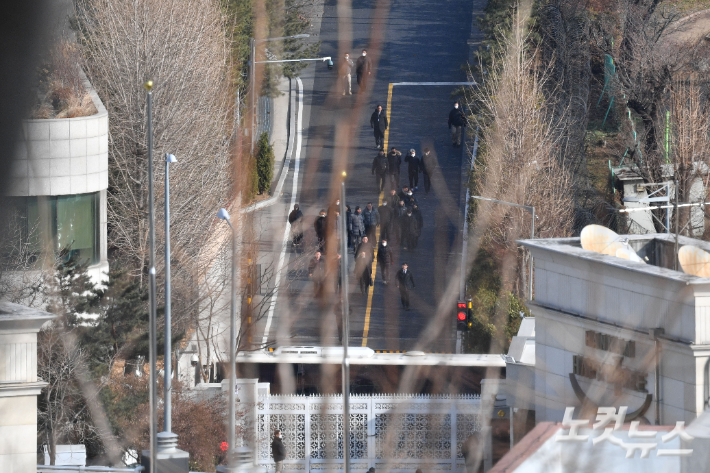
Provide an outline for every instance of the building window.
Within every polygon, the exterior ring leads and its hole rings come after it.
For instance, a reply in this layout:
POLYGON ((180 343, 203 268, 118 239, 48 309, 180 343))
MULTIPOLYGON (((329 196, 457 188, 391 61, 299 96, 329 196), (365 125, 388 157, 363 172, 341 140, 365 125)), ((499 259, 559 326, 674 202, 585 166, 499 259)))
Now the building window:
POLYGON ((100 258, 99 215, 100 193, 87 194, 63 196, 11 197, 3 198, 2 207, 8 211, 4 214, 1 228, 2 236, 2 247, 0 254, 4 266, 9 269, 25 266, 36 261, 44 248, 50 247, 55 254, 60 254, 64 250, 65 259, 74 256, 80 261, 92 264, 98 263, 100 258))

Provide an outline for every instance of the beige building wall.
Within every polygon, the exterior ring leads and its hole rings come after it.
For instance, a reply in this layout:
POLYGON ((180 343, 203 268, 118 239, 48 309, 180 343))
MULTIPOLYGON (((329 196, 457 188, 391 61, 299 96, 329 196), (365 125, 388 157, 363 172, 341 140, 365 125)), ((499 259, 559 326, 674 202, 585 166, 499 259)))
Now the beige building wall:
POLYGON ((46 383, 37 377, 37 333, 44 324, 54 318, 53 314, 2 301, 0 301, 0 473, 35 473, 37 465, 37 397, 46 383))

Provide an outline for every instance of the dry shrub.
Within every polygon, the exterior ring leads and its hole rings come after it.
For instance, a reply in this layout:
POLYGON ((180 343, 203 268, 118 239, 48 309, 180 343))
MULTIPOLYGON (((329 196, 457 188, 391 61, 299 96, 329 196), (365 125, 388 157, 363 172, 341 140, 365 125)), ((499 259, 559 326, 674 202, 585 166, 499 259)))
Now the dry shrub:
POLYGON ((35 119, 68 118, 88 116, 98 113, 91 98, 83 85, 79 65, 81 60, 78 45, 66 41, 59 43, 52 49, 49 62, 40 68, 40 78, 37 94, 37 102, 31 116, 35 119))

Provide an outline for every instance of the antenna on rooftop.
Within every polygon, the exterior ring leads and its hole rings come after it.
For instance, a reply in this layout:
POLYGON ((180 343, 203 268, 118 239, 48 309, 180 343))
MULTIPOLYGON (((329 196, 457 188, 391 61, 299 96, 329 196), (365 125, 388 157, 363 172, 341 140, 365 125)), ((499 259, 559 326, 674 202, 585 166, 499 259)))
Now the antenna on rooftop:
POLYGON ((613 231, 603 226, 592 224, 585 227, 582 231, 580 237, 581 245, 583 249, 636 262, 645 263, 628 244, 628 237, 619 235, 613 231))

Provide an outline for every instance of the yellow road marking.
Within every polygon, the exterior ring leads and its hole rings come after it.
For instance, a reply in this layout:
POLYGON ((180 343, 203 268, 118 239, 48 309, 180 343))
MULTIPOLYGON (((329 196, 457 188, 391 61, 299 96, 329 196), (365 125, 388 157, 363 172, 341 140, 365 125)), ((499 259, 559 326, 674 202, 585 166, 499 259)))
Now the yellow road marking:
MULTIPOLYGON (((375 248, 374 257, 372 264, 372 277, 373 285, 369 287, 364 326, 363 335, 362 347, 366 347, 368 338, 372 303, 374 288, 374 282, 376 277, 377 267, 377 253, 380 234, 380 229, 376 228, 376 239, 373 243, 375 248)), ((383 148, 387 154, 388 145, 389 131, 391 127, 391 104, 393 89, 393 83, 390 83, 388 89, 388 94, 386 112, 389 122, 384 137, 383 148)), ((380 192, 377 206, 382 205, 384 193, 380 192)))

